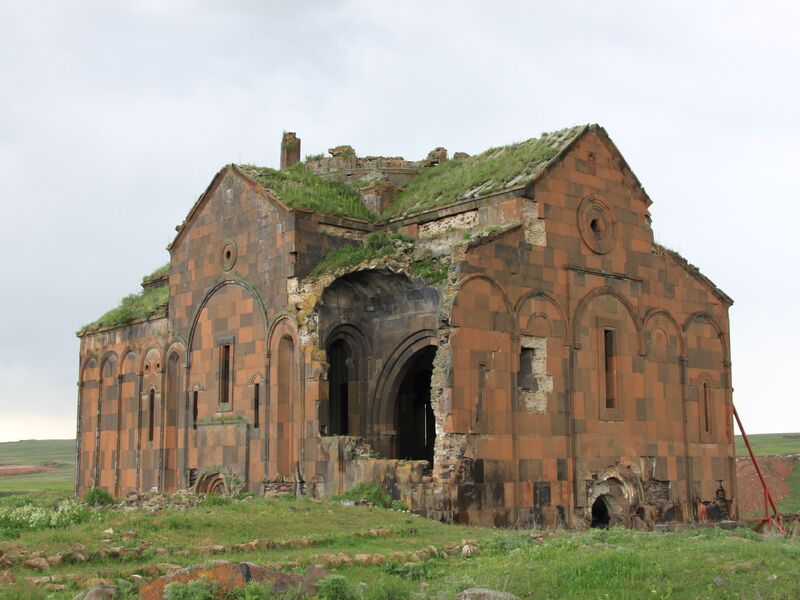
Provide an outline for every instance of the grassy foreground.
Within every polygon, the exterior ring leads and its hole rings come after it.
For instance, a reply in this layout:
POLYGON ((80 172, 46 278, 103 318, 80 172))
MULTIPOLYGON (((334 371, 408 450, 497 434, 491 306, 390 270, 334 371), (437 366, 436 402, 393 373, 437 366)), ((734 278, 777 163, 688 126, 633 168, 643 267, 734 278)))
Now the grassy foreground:
MULTIPOLYGON (((308 564, 324 563, 330 555, 380 554, 388 559, 384 564, 360 565, 356 563, 331 568, 344 577, 356 600, 372 598, 451 598, 465 588, 480 586, 506 590, 525 598, 800 598, 800 540, 793 538, 764 538, 746 530, 728 531, 710 529, 663 533, 645 533, 619 529, 582 533, 497 530, 441 524, 398 511, 300 499, 250 499, 240 502, 214 496, 193 509, 168 508, 158 513, 96 509, 88 521, 65 528, 23 531, 0 541, 0 547, 6 554, 26 556, 38 550, 48 557, 82 544, 88 557, 88 562, 57 564, 47 572, 66 589, 48 589, 25 578, 43 576, 17 559, 10 570, 16 580, 12 585, 0 585, 0 598, 71 598, 97 576, 121 587, 128 597, 135 597, 137 576, 153 576, 167 564, 190 565, 216 559, 281 564, 284 570, 300 571, 308 564), (459 553, 447 556, 440 550, 469 539, 481 552, 466 559, 459 553), (260 549, 230 547, 257 539, 270 539, 273 547, 260 549), (414 560, 412 552, 435 546, 439 556, 414 560), (114 559, 103 552, 115 548, 133 549, 114 559), (394 552, 407 552, 407 560, 391 560, 394 552)), ((18 497, 0 498, 0 506, 21 502, 18 497)), ((37 495, 36 503, 53 501, 37 495)))
MULTIPOLYGON (((748 531, 696 530, 667 533, 645 533, 616 529, 583 533, 494 530, 441 524, 400 512, 380 508, 291 499, 234 501, 214 497, 193 508, 167 508, 154 514, 139 510, 125 511, 103 508, 91 511, 89 520, 63 528, 28 530, 0 530, 0 552, 25 558, 38 551, 49 557, 83 545, 90 560, 76 564, 65 561, 42 573, 17 559, 10 568, 0 566, 0 599, 45 598, 70 599, 97 577, 119 586, 129 598, 135 597, 138 581, 165 571, 167 564, 185 566, 219 559, 281 564, 284 570, 302 571, 307 564, 324 563, 330 555, 383 555, 385 564, 331 566, 333 572, 343 575, 354 600, 377 598, 452 598, 463 589, 480 586, 506 590, 525 598, 800 598, 800 539, 758 536, 748 531), (442 548, 472 540, 482 551, 469 558, 441 553, 442 548), (275 541, 268 549, 239 549, 231 547, 257 539, 275 541), (439 556, 414 560, 411 554, 434 545, 439 556), (29 578, 52 576, 50 588, 29 578), (114 548, 129 549, 116 559, 106 552, 114 548), (390 558, 393 552, 407 553, 407 562, 390 558), (2 581, 7 571, 15 582, 2 581), (383 535, 368 534, 380 528, 383 535)), ((51 508, 72 489, 74 443, 71 439, 0 444, 0 464, 58 463, 56 470, 45 473, 0 478, 0 509, 29 504, 51 508)), ((753 436, 757 452, 765 455, 782 443, 785 453, 792 453, 797 434, 753 436)), ((799 468, 789 478, 800 479, 799 468)))

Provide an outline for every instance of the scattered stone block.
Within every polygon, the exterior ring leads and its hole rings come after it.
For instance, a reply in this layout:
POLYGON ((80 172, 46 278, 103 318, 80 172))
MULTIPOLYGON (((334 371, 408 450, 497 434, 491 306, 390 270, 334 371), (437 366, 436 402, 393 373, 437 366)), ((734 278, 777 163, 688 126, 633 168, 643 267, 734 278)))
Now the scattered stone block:
POLYGON ((26 567, 34 569, 41 571, 45 571, 49 570, 50 566, 47 560, 41 557, 31 558, 27 560, 23 563, 26 567))
POLYGON ((465 590, 456 595, 456 600, 518 600, 517 596, 507 592, 498 591, 485 588, 471 588, 466 590, 465 590))

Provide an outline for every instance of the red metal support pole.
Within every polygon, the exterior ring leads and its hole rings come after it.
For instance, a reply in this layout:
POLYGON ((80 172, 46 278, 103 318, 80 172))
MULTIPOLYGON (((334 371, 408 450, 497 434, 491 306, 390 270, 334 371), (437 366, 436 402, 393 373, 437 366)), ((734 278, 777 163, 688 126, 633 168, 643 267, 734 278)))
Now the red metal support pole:
POLYGON ((741 518, 742 521, 755 520, 759 522, 755 529, 759 531, 766 525, 771 526, 780 533, 784 533, 783 520, 777 508, 762 472, 755 454, 752 448, 748 437, 744 429, 740 418, 734 404, 733 407, 733 413, 755 469, 762 486, 764 497, 764 517, 759 517, 741 518))

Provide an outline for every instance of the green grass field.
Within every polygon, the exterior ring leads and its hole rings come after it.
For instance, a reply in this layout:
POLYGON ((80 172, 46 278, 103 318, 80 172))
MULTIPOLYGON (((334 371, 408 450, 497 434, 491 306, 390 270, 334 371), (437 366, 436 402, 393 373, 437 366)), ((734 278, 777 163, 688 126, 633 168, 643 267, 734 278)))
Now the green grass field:
MULTIPOLYGON (((539 538, 526 531, 499 530, 442 524, 398 511, 300 499, 255 499, 249 502, 213 501, 192 509, 168 508, 154 515, 146 512, 97 509, 88 521, 58 529, 0 530, 0 550, 25 554, 41 550, 48 557, 81 543, 90 555, 88 563, 53 565, 49 573, 67 582, 66 590, 48 590, 25 579, 41 574, 17 561, 10 570, 16 580, 13 585, 0 585, 0 599, 45 598, 56 600, 72 598, 89 578, 101 576, 121 586, 127 599, 136 596, 133 580, 137 573, 151 574, 154 563, 197 564, 213 558, 261 563, 296 562, 298 570, 330 553, 389 555, 397 551, 409 553, 433 545, 439 548, 468 539, 478 544, 482 552, 471 558, 455 556, 433 558, 411 565, 389 561, 383 565, 353 565, 334 569, 345 577, 357 600, 376 598, 450 598, 465 588, 479 586, 508 590, 524 598, 800 598, 800 540, 797 534, 790 538, 760 537, 747 530, 727 531, 712 529, 653 534, 618 529, 583 533, 551 532, 539 538), (316 539, 315 545, 239 551, 228 549, 211 557, 199 549, 212 544, 231 545, 264 538, 280 542, 308 537, 316 539), (149 546, 142 554, 116 559, 101 556, 100 550, 115 546, 132 546, 148 542, 149 546), (387 536, 374 537, 359 535, 375 527, 389 531, 387 536), (112 528, 111 538, 102 532, 112 528), (64 576, 78 576, 76 582, 64 576)), ((71 496, 73 440, 49 440, 0 444, 0 465, 56 463, 61 466, 48 473, 0 478, 0 511, 29 502, 49 509, 59 497, 71 496)), ((777 447, 793 453, 784 436, 753 436, 757 451, 766 453, 777 447)), ((791 475, 800 489, 800 468, 791 475)))
POLYGON ((0 545, 17 553, 44 552, 47 557, 82 543, 89 555, 88 563, 54 565, 49 573, 70 582, 66 590, 50 591, 25 580, 40 573, 17 562, 11 569, 17 583, 0 588, 0 598, 72 598, 84 585, 65 576, 102 577, 128 590, 125 597, 134 598, 133 575, 148 572, 154 563, 197 564, 212 559, 200 549, 211 544, 229 545, 259 539, 286 541, 310 537, 318 543, 303 547, 236 551, 231 548, 213 555, 213 559, 284 564, 284 569, 302 571, 305 565, 320 562, 331 553, 389 555, 472 540, 482 551, 471 559, 456 555, 418 561, 412 566, 390 560, 384 565, 349 565, 334 570, 345 577, 353 591, 362 590, 352 600, 387 598, 453 598, 460 590, 477 586, 504 589, 525 598, 792 598, 800 596, 800 538, 762 537, 747 530, 725 531, 717 529, 691 530, 668 533, 643 533, 623 529, 595 530, 586 533, 513 531, 446 525, 398 511, 301 499, 255 499, 249 502, 217 502, 186 510, 171 508, 157 514, 101 509, 88 521, 68 528, 27 531, 0 545), (149 546, 139 557, 104 558, 99 551, 116 546, 138 546, 147 541, 149 546), (389 534, 377 537, 359 535, 373 528, 383 528, 389 534))
MULTIPOLYGON (((758 456, 769 455, 787 455, 800 454, 800 433, 777 433, 775 434, 757 434, 748 436, 754 451, 758 456)), ((747 455, 748 452, 742 437, 737 435, 735 441, 737 455, 747 455)))
POLYGON ((24 441, 0 443, 0 466, 15 465, 52 465, 56 467, 54 470, 41 473, 19 475, 0 477, 0 494, 43 491, 44 490, 68 493, 74 487, 74 474, 75 440, 22 440, 24 441))

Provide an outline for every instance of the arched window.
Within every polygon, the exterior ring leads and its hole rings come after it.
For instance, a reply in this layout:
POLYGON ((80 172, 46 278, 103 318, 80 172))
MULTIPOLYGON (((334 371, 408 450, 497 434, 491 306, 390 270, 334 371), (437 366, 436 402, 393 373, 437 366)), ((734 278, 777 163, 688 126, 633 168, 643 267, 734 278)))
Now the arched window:
POLYGON ((614 334, 614 330, 606 328, 603 332, 604 366, 605 368, 604 376, 605 386, 605 408, 611 410, 617 409, 617 385, 616 356, 614 334))
POLYGON ((253 387, 254 387, 253 401, 253 425, 257 430, 260 426, 260 387, 259 383, 255 383, 253 387))
POLYGON ((198 413, 198 391, 194 389, 193 393, 192 416, 192 427, 195 431, 197 429, 198 413))
POLYGON ((154 438, 154 424, 155 402, 155 391, 152 387, 149 392, 149 401, 148 410, 149 416, 148 439, 151 443, 154 438))

